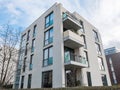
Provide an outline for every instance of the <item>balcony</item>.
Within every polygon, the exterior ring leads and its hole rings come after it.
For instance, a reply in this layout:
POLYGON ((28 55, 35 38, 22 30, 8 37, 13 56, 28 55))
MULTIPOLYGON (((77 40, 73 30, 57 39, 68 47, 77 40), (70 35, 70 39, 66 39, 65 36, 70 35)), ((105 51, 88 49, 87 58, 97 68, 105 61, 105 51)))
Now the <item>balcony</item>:
POLYGON ((84 44, 81 37, 75 33, 70 30, 68 30, 64 32, 64 46, 66 46, 70 48, 74 48, 72 49, 78 48, 84 46, 84 44))
POLYGON ((84 68, 88 67, 88 61, 84 58, 86 57, 79 56, 74 54, 70 54, 70 52, 65 52, 64 63, 65 61, 65 66, 68 67, 77 67, 84 68))
POLYGON ((73 15, 68 12, 64 13, 63 14, 63 27, 67 29, 71 29, 78 30, 82 27, 80 24, 79 20, 73 15))

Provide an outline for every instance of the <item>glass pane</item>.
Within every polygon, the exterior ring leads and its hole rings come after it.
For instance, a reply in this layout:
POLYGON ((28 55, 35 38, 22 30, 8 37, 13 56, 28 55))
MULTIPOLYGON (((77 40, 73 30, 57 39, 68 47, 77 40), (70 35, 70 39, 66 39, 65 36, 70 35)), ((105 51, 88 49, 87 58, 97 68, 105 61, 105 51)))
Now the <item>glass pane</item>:
POLYGON ((49 33, 48 31, 46 32, 45 33, 45 45, 49 44, 48 43, 49 33))
POLYGON ((53 37, 53 29, 54 28, 50 29, 50 37, 53 37))
POLYGON ((48 38, 49 32, 47 32, 49 31, 45 32, 45 40, 49 39, 48 38))
POLYGON ((45 24, 49 23, 49 16, 47 16, 45 22, 45 24))
POLYGON ((51 26, 53 23, 53 13, 51 13, 50 16, 50 22, 49 22, 51 26))
POLYGON ((44 59, 47 59, 48 57, 48 49, 44 50, 44 59))
POLYGON ((44 60, 44 64, 42 65, 47 66, 48 64, 48 60, 44 60))
POLYGON ((49 57, 53 57, 53 48, 51 48, 53 47, 49 48, 49 57))
POLYGON ((49 65, 53 64, 53 57, 49 57, 48 63, 49 65))

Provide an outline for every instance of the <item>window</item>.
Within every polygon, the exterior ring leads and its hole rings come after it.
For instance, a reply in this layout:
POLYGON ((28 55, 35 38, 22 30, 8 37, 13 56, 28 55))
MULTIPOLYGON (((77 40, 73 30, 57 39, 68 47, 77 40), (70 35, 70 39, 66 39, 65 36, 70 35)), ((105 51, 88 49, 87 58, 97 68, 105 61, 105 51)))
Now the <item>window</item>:
POLYGON ((35 24, 33 31, 33 37, 35 37, 36 33, 37 24, 36 26, 35 24))
POLYGON ((44 45, 47 45, 53 42, 53 28, 49 29, 49 30, 45 32, 44 37, 45 35, 44 45))
POLYGON ((30 35, 30 31, 29 29, 27 36, 27 41, 29 41, 30 35))
POLYGON ((105 70, 102 58, 98 57, 98 61, 99 69, 101 70, 105 70))
POLYGON ((32 40, 32 45, 31 52, 34 52, 35 46, 35 39, 32 40))
POLYGON ((80 20, 80 25, 83 27, 79 30, 84 33, 85 33, 83 21, 80 20))
POLYGON ((22 76, 21 79, 21 90, 24 86, 24 76, 22 76))
POLYGON ((31 86, 32 74, 29 74, 28 77, 28 83, 27 88, 31 88, 31 86))
POLYGON ((34 57, 33 53, 30 57, 30 59, 29 70, 32 70, 33 66, 32 62, 33 60, 33 55, 34 57))
POLYGON ((82 37, 84 44, 84 48, 87 49, 87 47, 86 40, 84 35, 82 35, 82 37))
POLYGON ((45 19, 45 28, 46 28, 53 24, 53 19, 54 15, 53 17, 53 12, 49 14, 45 19))
POLYGON ((42 75, 42 87, 44 88, 48 88, 52 87, 52 71, 46 71, 48 72, 43 72, 42 75))
POLYGON ((91 73, 89 72, 87 72, 87 76, 88 86, 92 86, 91 75, 91 73))
POLYGON ((103 54, 101 52, 100 45, 96 43, 95 43, 97 51, 97 54, 99 55, 103 54))
POLYGON ((101 75, 103 86, 107 86, 108 84, 107 85, 107 80, 106 75, 102 74, 104 75, 101 75))
POLYGON ((93 30, 95 41, 99 42, 98 33, 97 32, 93 30))
POLYGON ((44 55, 43 66, 46 66, 54 64, 53 63, 53 48, 51 47, 48 48, 44 50, 44 55))
POLYGON ((113 78, 114 84, 118 84, 117 83, 115 72, 112 72, 112 76, 113 78))
POLYGON ((28 47, 28 43, 26 44, 25 55, 27 55, 28 47))
POLYGON ((88 64, 89 67, 88 56, 88 54, 85 50, 84 52, 84 57, 85 61, 84 59, 85 62, 83 63, 88 64))
POLYGON ((26 66, 26 59, 28 58, 24 58, 23 65, 23 72, 25 72, 26 66))

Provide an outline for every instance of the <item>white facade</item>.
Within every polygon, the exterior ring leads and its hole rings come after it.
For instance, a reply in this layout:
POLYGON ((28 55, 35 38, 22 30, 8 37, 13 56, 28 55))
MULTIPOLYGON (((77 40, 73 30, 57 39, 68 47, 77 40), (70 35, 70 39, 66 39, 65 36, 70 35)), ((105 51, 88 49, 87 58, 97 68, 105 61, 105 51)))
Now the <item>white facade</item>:
POLYGON ((24 53, 20 54, 20 58, 19 61, 22 62, 21 67, 21 72, 19 82, 19 88, 33 88, 50 87, 57 88, 59 87, 76 86, 80 85, 85 86, 94 86, 111 85, 110 79, 109 78, 108 69, 107 67, 105 58, 102 44, 100 35, 97 29, 88 22, 78 14, 76 12, 72 13, 68 12, 67 10, 63 8, 61 4, 55 3, 54 5, 43 14, 25 30, 22 34, 22 36, 24 36, 23 40, 21 42, 22 50, 26 52, 26 45, 27 47, 27 54, 24 53), (23 71, 24 63, 25 65, 25 71, 23 71), (24 76, 24 80, 22 80, 22 76, 24 76), (31 48, 34 49, 34 51, 31 51, 31 48), (28 34, 28 30, 29 32, 30 30, 29 35, 28 34), (50 71, 46 73, 45 74, 46 71, 50 71), (31 60, 31 56, 32 58, 32 63, 31 60), (28 81, 28 77, 29 75, 29 79, 28 81), (29 40, 26 39, 29 38, 29 40), (35 33, 34 31, 35 28, 35 33), (29 69, 32 68, 31 70, 29 69))

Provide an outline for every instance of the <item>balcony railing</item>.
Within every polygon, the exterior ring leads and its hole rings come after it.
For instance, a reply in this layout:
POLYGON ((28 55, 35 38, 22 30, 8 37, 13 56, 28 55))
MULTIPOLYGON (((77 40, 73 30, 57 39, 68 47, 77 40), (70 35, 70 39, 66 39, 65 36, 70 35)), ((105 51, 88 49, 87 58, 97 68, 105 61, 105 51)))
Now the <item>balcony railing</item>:
POLYGON ((79 30, 82 26, 81 27, 80 21, 81 20, 79 20, 72 14, 68 12, 65 12, 65 14, 64 12, 62 16, 63 20, 63 24, 64 28, 69 29, 79 30))
POLYGON ((74 54, 70 54, 70 52, 65 52, 65 63, 69 63, 72 64, 70 63, 71 61, 74 62, 81 64, 80 66, 85 67, 89 66, 88 65, 88 62, 85 57, 76 55, 74 54))
POLYGON ((83 40, 82 39, 80 35, 79 37, 79 35, 75 33, 70 30, 66 30, 68 31, 65 31, 63 35, 64 37, 64 41, 65 41, 64 45, 70 48, 78 48, 84 46, 83 40))
POLYGON ((63 20, 64 20, 68 17, 75 21, 76 23, 80 24, 79 20, 72 14, 70 12, 66 12, 64 13, 63 14, 63 20))

